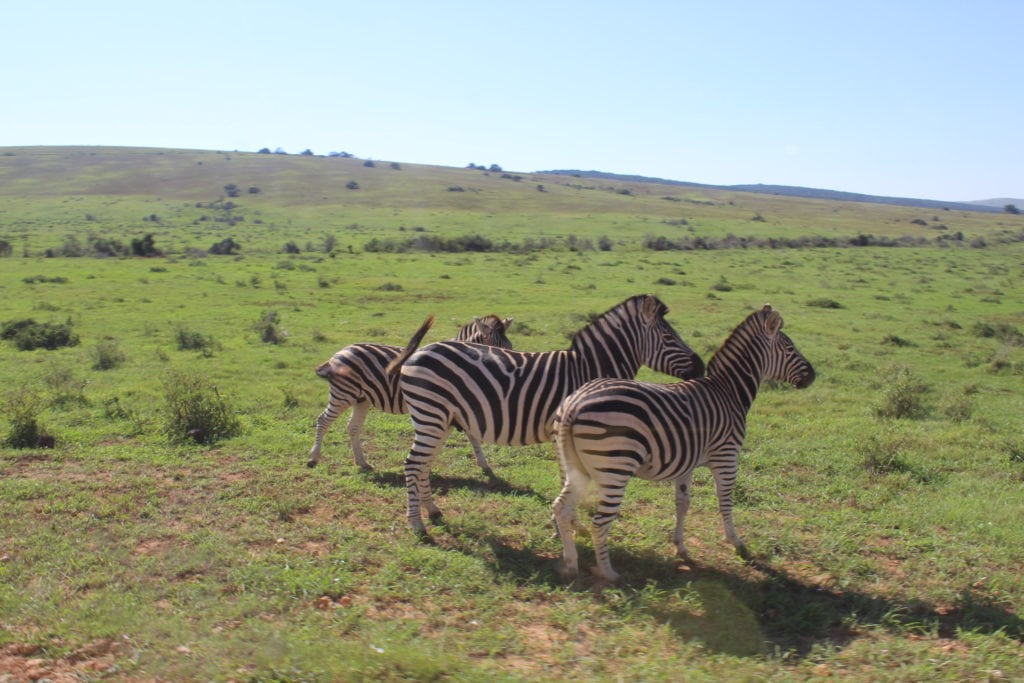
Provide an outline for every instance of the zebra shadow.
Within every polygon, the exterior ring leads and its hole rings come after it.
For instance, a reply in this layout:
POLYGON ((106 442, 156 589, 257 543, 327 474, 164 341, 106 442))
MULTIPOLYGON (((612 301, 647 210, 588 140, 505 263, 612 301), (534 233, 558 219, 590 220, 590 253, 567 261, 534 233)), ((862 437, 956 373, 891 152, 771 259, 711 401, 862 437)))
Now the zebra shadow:
MULTIPOLYGON (((497 475, 481 473, 479 477, 467 477, 432 473, 430 477, 432 491, 435 496, 444 496, 449 489, 463 489, 476 492, 533 497, 543 502, 550 502, 529 487, 517 485, 497 475)), ((406 490, 405 472, 368 470, 363 474, 378 484, 406 490)))
MULTIPOLYGON (((628 616, 647 613, 654 623, 668 625, 680 639, 698 641, 712 651, 737 656, 761 656, 783 651, 789 659, 804 659, 818 646, 845 648, 867 628, 880 628, 899 633, 935 633, 940 638, 955 639, 960 628, 985 634, 1000 633, 1024 644, 1024 619, 967 585, 955 606, 942 606, 915 599, 908 600, 819 585, 755 556, 733 570, 691 561, 685 562, 657 552, 636 553, 612 550, 612 562, 624 574, 621 583, 611 587, 588 575, 569 584, 574 591, 593 593, 593 599, 628 616)), ((455 533, 443 545, 477 557, 485 553, 494 572, 512 580, 546 586, 566 586, 558 573, 560 555, 509 544, 497 535, 486 534, 470 543, 457 540, 464 537, 457 523, 448 524, 455 533)))

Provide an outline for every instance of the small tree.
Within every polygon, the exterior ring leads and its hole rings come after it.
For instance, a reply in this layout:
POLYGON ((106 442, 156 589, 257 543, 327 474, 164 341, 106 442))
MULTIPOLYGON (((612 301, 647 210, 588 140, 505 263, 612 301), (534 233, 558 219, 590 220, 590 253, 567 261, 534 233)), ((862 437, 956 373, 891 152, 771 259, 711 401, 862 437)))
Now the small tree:
POLYGON ((237 185, 233 183, 229 183, 223 188, 228 197, 240 197, 241 192, 237 185))
POLYGON ((241 430, 235 411, 228 401, 220 395, 216 387, 201 375, 170 370, 165 377, 164 386, 166 402, 165 411, 164 431, 171 442, 182 443, 190 440, 204 444, 212 444, 219 440, 237 435, 241 430))
POLYGON ((136 256, 147 257, 159 256, 161 253, 155 246, 155 239, 152 233, 146 235, 141 239, 136 238, 131 240, 131 253, 136 256))
POLYGON ((210 253, 218 255, 236 255, 241 248, 241 245, 233 240, 233 238, 229 237, 212 245, 210 249, 210 253))
POLYGON ((1018 215, 1020 214, 1020 209, 1013 204, 1008 204, 1004 206, 1004 211, 1011 214, 1018 215))

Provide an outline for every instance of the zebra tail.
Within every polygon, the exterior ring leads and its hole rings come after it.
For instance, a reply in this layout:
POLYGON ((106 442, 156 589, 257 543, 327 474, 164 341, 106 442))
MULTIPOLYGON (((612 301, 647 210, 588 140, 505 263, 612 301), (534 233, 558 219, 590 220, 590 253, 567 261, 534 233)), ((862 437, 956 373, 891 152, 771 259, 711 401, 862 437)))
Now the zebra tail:
POLYGON ((575 412, 570 402, 566 400, 560 407, 556 416, 554 428, 559 464, 564 484, 571 484, 574 488, 579 487, 581 492, 585 494, 591 478, 578 453, 572 433, 572 426, 575 419, 575 412))
POLYGON ((420 343, 433 324, 435 319, 433 315, 429 315, 399 355, 389 363, 386 369, 388 374, 394 374, 400 371, 401 367, 404 363, 417 349, 420 343))

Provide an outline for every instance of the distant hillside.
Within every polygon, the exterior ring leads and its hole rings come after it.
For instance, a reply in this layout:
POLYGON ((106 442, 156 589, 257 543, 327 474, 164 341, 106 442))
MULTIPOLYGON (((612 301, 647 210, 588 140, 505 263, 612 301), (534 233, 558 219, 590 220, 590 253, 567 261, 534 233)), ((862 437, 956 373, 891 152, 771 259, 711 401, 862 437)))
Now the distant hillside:
POLYGON ((558 243, 586 249, 698 249, 753 245, 999 244, 1024 240, 1024 216, 1010 216, 997 207, 938 202, 903 205, 855 194, 762 186, 724 187, 595 172, 507 173, 500 169, 458 168, 350 158, 225 151, 111 147, 0 147, 0 242, 23 255, 48 251, 69 255, 127 245, 151 235, 164 253, 204 252, 227 237, 244 246, 245 254, 320 250, 328 243, 340 251, 362 252, 451 247, 489 242, 529 251, 558 243))
POLYGON ((1016 198, 992 198, 994 199, 979 200, 968 202, 970 204, 992 207, 995 207, 1002 211, 1007 205, 1014 205, 1019 209, 1024 210, 1024 199, 1016 198))
POLYGON ((1014 204, 1020 207, 1023 200, 998 199, 973 202, 950 202, 922 199, 877 196, 831 190, 790 186, 757 184, 725 185, 712 185, 640 176, 609 173, 597 171, 563 170, 550 170, 542 173, 586 178, 616 180, 630 182, 645 182, 711 189, 816 199, 869 203, 935 209, 950 209, 985 212, 1001 212, 1006 204, 1014 204))

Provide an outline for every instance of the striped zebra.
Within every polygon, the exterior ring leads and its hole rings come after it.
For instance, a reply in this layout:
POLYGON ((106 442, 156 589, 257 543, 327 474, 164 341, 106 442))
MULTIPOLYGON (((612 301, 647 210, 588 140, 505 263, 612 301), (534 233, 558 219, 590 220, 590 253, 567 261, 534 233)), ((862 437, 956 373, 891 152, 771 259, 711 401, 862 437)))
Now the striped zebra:
MULTIPOLYGON (((375 343, 356 343, 342 349, 316 368, 316 374, 328 380, 330 387, 329 403, 317 419, 315 439, 307 466, 314 467, 319 461, 324 436, 334 421, 351 406, 352 410, 347 427, 356 465, 364 469, 369 469, 360 441, 360 433, 371 406, 388 413, 399 414, 407 412, 406 406, 398 387, 398 376, 387 374, 386 367, 403 352, 401 347, 375 343)), ((479 318, 461 328, 454 340, 511 348, 511 343, 505 335, 513 320, 490 315, 479 318)), ((478 465, 486 471, 491 471, 478 441, 470 438, 478 465)), ((418 344, 434 322, 434 318, 430 315, 413 338, 413 343, 418 344)))
POLYGON ((744 319, 711 358, 704 378, 667 385, 624 380, 598 380, 581 387, 560 406, 556 438, 565 484, 553 507, 557 529, 563 543, 563 574, 570 578, 578 573, 578 558, 573 536, 576 507, 591 481, 597 486, 598 499, 591 529, 597 564, 596 574, 610 582, 619 578, 610 563, 607 542, 609 528, 617 516, 630 477, 675 481, 677 522, 673 538, 678 554, 685 557, 684 522, 689 505, 692 474, 697 466, 707 466, 713 474, 725 535, 741 555, 746 552, 732 522, 732 493, 736 478, 738 454, 745 435, 746 417, 763 379, 784 381, 802 389, 815 381, 814 368, 780 329, 784 320, 769 304, 744 319))
POLYGON ((703 375, 704 363, 681 339, 664 317, 669 309, 654 296, 634 296, 605 313, 575 334, 568 350, 534 353, 516 352, 460 342, 438 342, 415 352, 412 342, 388 370, 401 369, 400 386, 414 424, 415 439, 405 465, 409 523, 416 532, 425 533, 420 506, 425 506, 432 519, 442 514, 432 500, 429 478, 431 463, 454 426, 481 442, 509 445, 525 445, 551 441, 555 412, 562 399, 591 379, 602 377, 634 377, 641 364, 682 379, 703 375))

